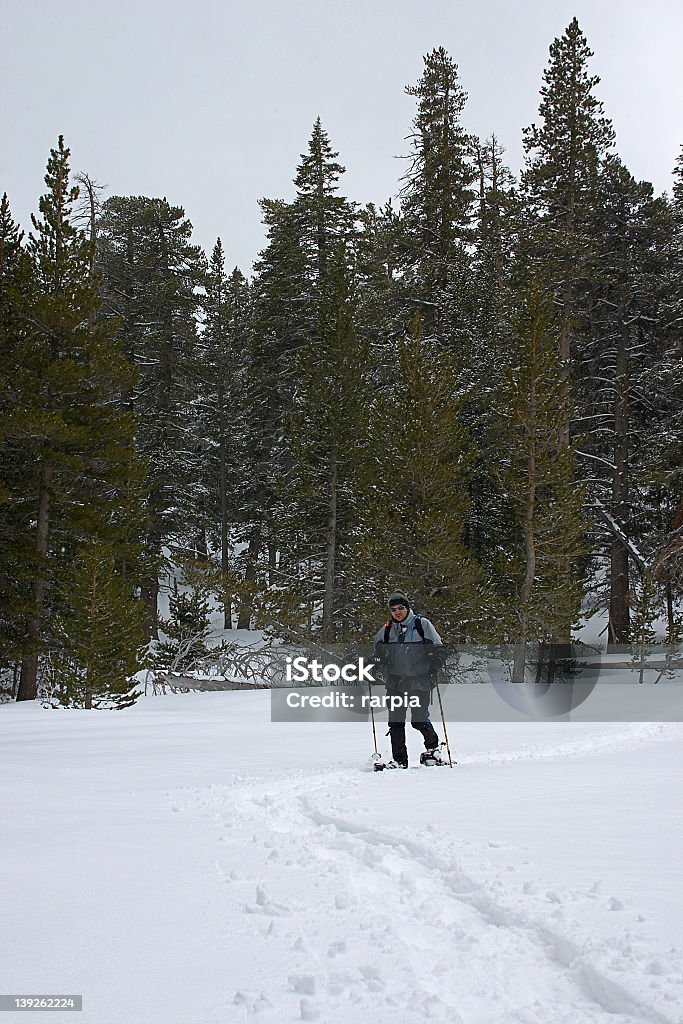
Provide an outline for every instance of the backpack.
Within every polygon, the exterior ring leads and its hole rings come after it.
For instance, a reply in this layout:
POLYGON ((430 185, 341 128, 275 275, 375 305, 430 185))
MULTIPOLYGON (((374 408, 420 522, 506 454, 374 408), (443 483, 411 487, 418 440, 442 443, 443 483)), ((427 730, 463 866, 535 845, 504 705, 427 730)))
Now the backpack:
MULTIPOLYGON (((413 621, 413 626, 416 630, 422 639, 422 643, 426 643, 423 625, 422 627, 421 615, 416 614, 413 621)), ((390 632, 393 621, 391 619, 386 622, 385 627, 383 641, 384 644, 388 644, 389 640, 390 632)))

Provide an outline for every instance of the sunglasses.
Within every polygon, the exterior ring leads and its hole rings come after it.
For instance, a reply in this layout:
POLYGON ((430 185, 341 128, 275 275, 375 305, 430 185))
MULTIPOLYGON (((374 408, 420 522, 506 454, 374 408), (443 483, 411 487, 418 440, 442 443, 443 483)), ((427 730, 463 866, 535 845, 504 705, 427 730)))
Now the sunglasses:
POLYGON ((399 604, 392 604, 389 606, 391 611, 403 610, 407 610, 408 606, 402 603, 397 603, 399 604))

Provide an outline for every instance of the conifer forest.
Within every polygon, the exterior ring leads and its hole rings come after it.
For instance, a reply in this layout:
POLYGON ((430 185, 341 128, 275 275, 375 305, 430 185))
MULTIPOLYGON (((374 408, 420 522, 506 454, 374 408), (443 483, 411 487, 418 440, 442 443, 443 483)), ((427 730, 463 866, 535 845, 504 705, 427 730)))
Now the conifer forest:
POLYGON ((683 152, 672 154, 672 191, 662 195, 633 177, 616 152, 614 127, 597 96, 588 42, 575 18, 550 47, 537 107, 524 130, 525 167, 513 175, 495 135, 480 140, 467 129, 467 95, 454 58, 441 47, 425 55, 420 79, 405 88, 414 103, 400 192, 381 207, 345 199, 343 158, 319 117, 302 144, 293 200, 259 199, 267 241, 252 271, 230 267, 227 237, 206 253, 192 242, 191 214, 178 197, 110 196, 86 171, 76 172, 78 141, 57 135, 47 159, 44 191, 30 225, 17 225, 6 193, 0 211, 0 665, 5 699, 51 698, 71 707, 126 706, 132 676, 147 664, 184 668, 212 655, 211 635, 235 628, 330 643, 371 639, 383 618, 387 591, 405 589, 450 642, 567 641, 589 616, 605 615, 605 645, 681 640, 683 571, 683 152))

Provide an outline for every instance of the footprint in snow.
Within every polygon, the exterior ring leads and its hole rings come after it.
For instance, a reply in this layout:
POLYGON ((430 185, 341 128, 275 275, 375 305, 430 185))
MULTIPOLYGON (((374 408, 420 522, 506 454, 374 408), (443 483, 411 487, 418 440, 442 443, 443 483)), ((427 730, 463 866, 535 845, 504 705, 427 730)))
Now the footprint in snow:
POLYGON ((287 980, 294 992, 304 995, 314 995, 316 991, 316 981, 314 976, 309 974, 302 975, 290 975, 287 980))
POLYGON ((320 1017, 320 1011, 314 1002, 309 999, 305 998, 300 1000, 300 1016, 302 1020, 307 1021, 318 1020, 320 1017))
POLYGON ((381 972, 376 968, 370 965, 361 965, 358 969, 362 976, 369 991, 382 991, 385 987, 385 983, 382 978, 381 972))
POLYGON ((271 916, 292 916, 292 910, 286 904, 280 903, 271 899, 264 885, 258 884, 256 887, 256 904, 245 904, 245 912, 252 914, 262 913, 271 916))
POLYGON ((564 901, 562 897, 557 892, 553 891, 547 891, 546 894, 546 898, 549 902, 557 904, 562 904, 564 901))
POLYGON ((347 952, 347 945, 345 941, 334 941, 328 948, 327 955, 329 958, 333 958, 339 955, 347 952))
POLYGON ((248 993, 236 991, 233 1000, 234 1005, 241 1005, 245 1007, 250 1014, 256 1014, 269 1009, 274 1009, 274 1005, 262 991, 258 996, 253 996, 248 993))

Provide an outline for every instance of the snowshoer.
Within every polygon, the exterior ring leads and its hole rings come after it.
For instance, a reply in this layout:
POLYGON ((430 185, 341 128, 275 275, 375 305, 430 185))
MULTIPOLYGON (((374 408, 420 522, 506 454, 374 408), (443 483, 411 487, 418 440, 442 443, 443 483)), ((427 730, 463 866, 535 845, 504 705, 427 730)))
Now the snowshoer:
POLYGON ((445 764, 439 750, 440 742, 429 716, 429 709, 433 676, 438 666, 443 664, 445 654, 441 638, 431 622, 411 609, 410 598, 401 591, 394 591, 387 600, 390 618, 373 639, 377 662, 382 665, 387 677, 386 689, 387 697, 402 697, 401 706, 389 709, 388 723, 393 760, 384 767, 408 768, 408 760, 405 732, 406 714, 409 706, 411 713, 411 725, 423 735, 425 749, 420 758, 421 764, 445 764))

